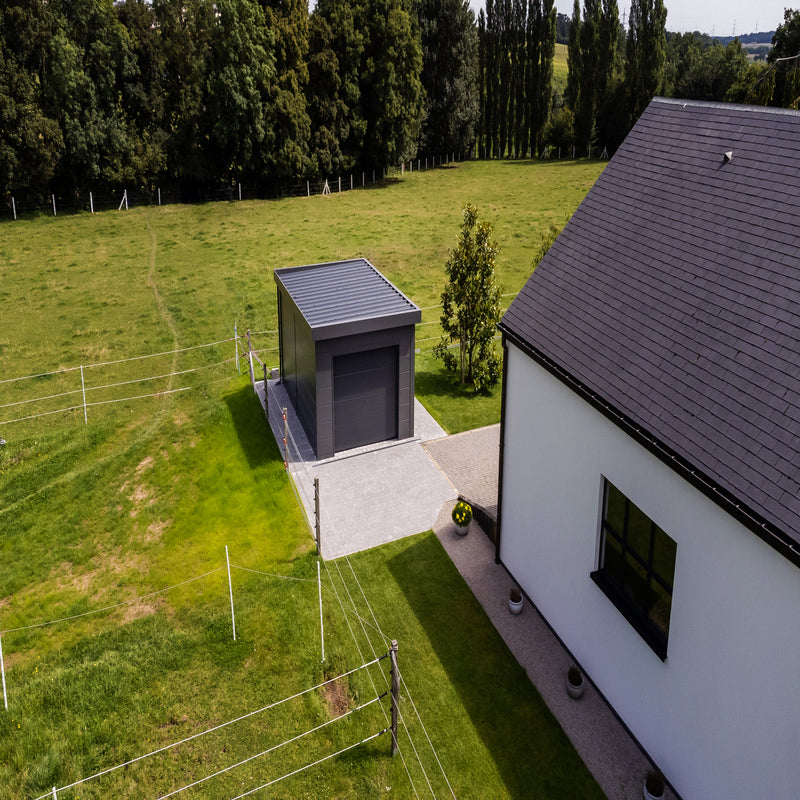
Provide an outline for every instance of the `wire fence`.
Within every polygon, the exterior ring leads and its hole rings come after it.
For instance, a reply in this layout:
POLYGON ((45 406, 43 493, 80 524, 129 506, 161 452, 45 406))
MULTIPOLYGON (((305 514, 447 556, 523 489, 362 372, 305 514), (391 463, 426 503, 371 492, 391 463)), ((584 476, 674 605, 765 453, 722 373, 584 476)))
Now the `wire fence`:
MULTIPOLYGON (((263 399, 265 414, 282 447, 284 461, 291 484, 312 537, 316 534, 318 524, 331 536, 344 543, 346 552, 356 550, 346 531, 339 531, 324 506, 316 502, 314 476, 310 465, 314 460, 314 454, 307 442, 296 438, 285 416, 288 411, 281 406, 275 394, 265 381, 263 399)), ((392 640, 382 628, 349 556, 345 555, 330 562, 321 557, 329 587, 340 609, 360 659, 365 660, 371 652, 373 657, 392 640)), ((449 795, 456 797, 430 735, 413 700, 409 686, 401 677, 405 693, 398 709, 400 723, 404 734, 403 745, 398 748, 413 796, 420 797, 418 787, 425 786, 432 797, 437 798, 431 769, 440 772, 449 795), (416 747, 421 732, 427 747, 416 747), (406 700, 411 706, 404 711, 406 700)), ((373 690, 376 694, 381 690, 373 683, 373 690)))
POLYGON ((334 194, 375 187, 409 174, 445 167, 468 158, 469 154, 452 152, 447 154, 430 155, 413 159, 395 166, 371 169, 361 169, 335 175, 310 178, 280 187, 253 182, 237 182, 202 188, 197 187, 136 189, 130 187, 86 189, 76 189, 69 193, 51 193, 45 198, 34 199, 24 198, 12 192, 4 202, 4 210, 0 218, 14 220, 32 215, 59 216, 115 210, 121 211, 139 207, 216 202, 232 202, 334 194))

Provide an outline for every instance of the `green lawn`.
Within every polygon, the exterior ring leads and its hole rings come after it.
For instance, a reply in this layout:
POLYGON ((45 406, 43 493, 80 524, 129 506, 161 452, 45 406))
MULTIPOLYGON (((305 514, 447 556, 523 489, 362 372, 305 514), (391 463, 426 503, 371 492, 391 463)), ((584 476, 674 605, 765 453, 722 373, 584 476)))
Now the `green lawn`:
MULTIPOLYGON (((603 166, 594 162, 474 164, 410 175, 383 188, 308 199, 152 208, 70 217, 28 219, 0 224, 0 421, 46 414, 0 427, 0 555, 0 625, 9 699, 9 713, 0 712, 0 799, 31 798, 294 694, 356 666, 387 645, 336 598, 370 621, 348 563, 323 567, 326 661, 321 661, 313 544, 247 378, 236 373, 233 342, 174 352, 223 339, 250 327, 267 363, 276 363, 274 267, 364 255, 422 307, 437 305, 446 254, 458 234, 461 205, 475 201, 493 224, 502 249, 497 272, 507 292, 517 291, 527 276, 540 231, 570 214, 603 166), (227 544, 233 569, 237 639, 233 642, 225 561, 227 544), (84 425, 80 364, 84 372, 89 419, 84 425), (64 617, 75 619, 43 627, 13 630, 64 617), (14 378, 63 371, 17 382, 14 378), (123 602, 119 608, 81 616, 123 602)), ((433 537, 425 534, 351 559, 382 630, 400 641, 402 670, 457 797, 599 796, 599 791, 433 537)), ((158 796, 322 724, 372 698, 387 672, 382 663, 284 705, 61 794, 59 798, 158 796)), ((407 760, 389 758, 387 735, 270 788, 271 797, 413 796, 410 779, 425 797, 426 779, 403 733, 400 745, 407 760)), ((376 704, 203 785, 191 796, 229 798, 358 741, 387 724, 376 704)), ((498 421, 500 392, 476 396, 452 385, 428 352, 434 341, 418 343, 417 394, 452 432, 498 421)), ((437 797, 448 790, 406 697, 402 708, 437 797)), ((419 328, 418 339, 436 336, 436 324, 419 328)))

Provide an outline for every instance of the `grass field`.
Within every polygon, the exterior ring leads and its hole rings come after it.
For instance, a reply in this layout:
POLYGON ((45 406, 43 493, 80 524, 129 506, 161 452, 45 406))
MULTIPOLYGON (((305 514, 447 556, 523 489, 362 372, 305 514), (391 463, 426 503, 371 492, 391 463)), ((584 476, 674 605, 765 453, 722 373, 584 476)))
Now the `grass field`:
MULTIPOLYGON (((357 575, 382 631, 400 641, 400 666, 457 797, 600 797, 599 791, 431 533, 323 566, 326 660, 321 662, 314 548, 256 399, 234 366, 233 326, 265 333, 276 329, 273 267, 364 255, 422 307, 438 304, 444 260, 457 235, 462 204, 473 201, 493 224, 501 249, 497 272, 506 292, 516 292, 527 277, 540 232, 570 215, 603 166, 597 162, 476 163, 411 175, 388 186, 323 198, 155 208, 70 217, 29 219, 0 224, 0 422, 44 414, 0 429, 0 558, 0 624, 10 710, 0 713, 0 799, 33 798, 294 694, 351 669, 388 647, 362 600, 357 575), (230 549, 238 639, 232 638, 224 546, 230 549), (89 407, 84 425, 80 364, 89 407), (67 617, 71 620, 34 628, 27 626, 67 617), (215 346, 173 352, 217 341, 215 346), (14 378, 63 371, 21 381, 14 378)), ((377 704, 357 710, 386 679, 385 661, 286 704, 64 792, 58 798, 158 797, 353 710, 348 717, 187 792, 193 797, 230 798, 361 740, 387 724, 377 704)), ((429 795, 421 761, 437 797, 449 792, 406 696, 400 704, 421 757, 417 761, 404 732, 400 742, 405 759, 389 759, 387 735, 269 788, 275 797, 408 797, 429 795)), ((476 397, 451 386, 421 341, 417 364, 418 394, 450 431, 497 421, 500 393, 476 397)), ((278 363, 273 332, 252 336, 267 363, 278 363)), ((436 336, 436 324, 418 328, 418 340, 436 336)))

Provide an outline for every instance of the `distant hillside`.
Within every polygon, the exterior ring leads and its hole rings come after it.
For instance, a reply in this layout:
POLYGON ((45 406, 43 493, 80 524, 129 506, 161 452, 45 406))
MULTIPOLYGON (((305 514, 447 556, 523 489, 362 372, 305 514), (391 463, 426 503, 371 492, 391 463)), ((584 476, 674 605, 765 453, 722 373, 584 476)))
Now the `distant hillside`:
POLYGON ((739 42, 744 46, 749 45, 771 45, 775 30, 765 32, 751 33, 735 36, 717 36, 711 37, 725 45, 729 44, 734 38, 738 38, 739 42))

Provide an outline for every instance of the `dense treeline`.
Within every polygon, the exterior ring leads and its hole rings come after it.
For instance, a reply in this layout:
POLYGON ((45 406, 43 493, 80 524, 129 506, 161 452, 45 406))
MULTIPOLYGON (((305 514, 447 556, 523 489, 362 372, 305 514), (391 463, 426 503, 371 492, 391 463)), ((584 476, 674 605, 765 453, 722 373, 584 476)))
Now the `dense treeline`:
POLYGON ((379 169, 411 158, 421 146, 438 153, 464 148, 473 143, 476 118, 477 29, 466 0, 320 0, 310 15, 306 0, 12 0, 0 4, 0 191, 33 197, 96 186, 172 186, 187 190, 243 181, 273 190, 302 178, 356 168, 379 169))
POLYGON ((310 14, 306 0, 9 0, 0 4, 0 192, 28 199, 104 187, 150 188, 158 185, 185 193, 242 182, 274 193, 304 178, 382 169, 424 154, 473 152, 490 157, 525 157, 557 147, 614 151, 654 94, 800 107, 800 12, 787 9, 766 64, 749 62, 737 39, 725 45, 701 33, 667 34, 664 0, 631 0, 627 30, 620 24, 617 0, 573 0, 572 18, 556 13, 553 0, 489 0, 476 21, 467 0, 319 0, 310 14), (563 91, 553 92, 553 64, 556 39, 567 42, 569 74, 563 91))

